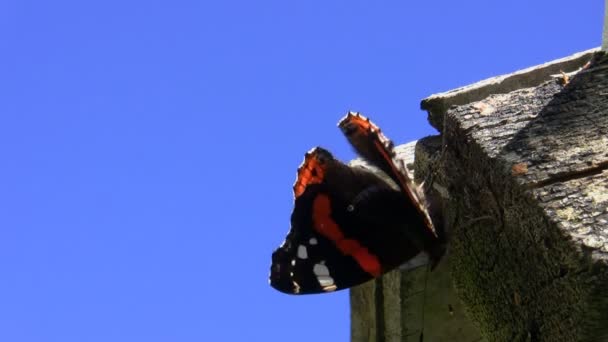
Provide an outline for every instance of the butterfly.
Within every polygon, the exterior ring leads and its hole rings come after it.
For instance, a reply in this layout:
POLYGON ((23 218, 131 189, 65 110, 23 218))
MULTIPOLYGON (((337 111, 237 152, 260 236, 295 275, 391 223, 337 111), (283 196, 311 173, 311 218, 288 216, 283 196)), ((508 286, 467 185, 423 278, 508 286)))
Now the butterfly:
POLYGON ((374 123, 359 113, 350 112, 337 124, 357 153, 365 160, 379 169, 389 177, 391 181, 387 181, 367 169, 343 164, 323 147, 315 147, 307 153, 297 172, 297 177, 293 187, 294 207, 291 217, 291 227, 283 243, 273 252, 269 281, 271 286, 277 290, 289 294, 310 294, 331 292, 348 288, 364 283, 396 268, 422 252, 427 253, 432 267, 438 263, 444 252, 444 245, 437 233, 428 211, 423 191, 410 178, 403 163, 396 159, 393 144, 374 123))

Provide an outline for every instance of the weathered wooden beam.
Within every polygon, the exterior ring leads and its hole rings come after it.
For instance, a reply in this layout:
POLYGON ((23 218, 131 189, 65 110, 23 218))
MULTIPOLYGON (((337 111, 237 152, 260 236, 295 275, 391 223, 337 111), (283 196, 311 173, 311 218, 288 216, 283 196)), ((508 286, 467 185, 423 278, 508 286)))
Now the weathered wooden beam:
POLYGON ((491 95, 473 102, 452 107, 443 113, 442 133, 444 146, 440 173, 445 177, 445 186, 449 194, 444 213, 451 226, 449 247, 453 277, 459 296, 487 339, 493 341, 608 341, 608 57, 597 52, 592 63, 574 75, 559 77, 536 86, 491 95))
MULTIPOLYGON (((406 270, 396 270, 387 274, 380 279, 369 282, 351 290, 350 294, 351 308, 351 341, 362 342, 418 342, 423 324, 424 314, 424 341, 480 341, 480 335, 477 329, 466 315, 463 305, 457 297, 452 284, 449 263, 449 256, 445 256, 441 264, 432 272, 427 272, 427 258, 420 258, 408 264, 406 270)), ((421 143, 413 142, 396 148, 397 156, 404 161, 412 172, 415 165, 426 165, 437 161, 436 156, 442 144, 426 139, 421 143), (414 165, 415 148, 417 159, 414 165)), ((353 164, 361 166, 366 165, 358 159, 353 164)), ((429 166, 421 168, 425 170, 430 170, 429 166)), ((425 176, 424 172, 420 171, 420 175, 425 176)))
MULTIPOLYGON (((425 341, 478 341, 481 335, 488 341, 608 341, 608 57, 596 49, 555 62, 517 73, 431 97, 421 104, 429 111, 430 121, 440 130, 441 136, 421 139, 416 148, 416 162, 412 164, 417 180, 434 179, 428 192, 439 200, 449 240, 448 251, 440 266, 428 275, 425 321, 425 341)), ((398 271, 351 291, 352 317, 352 341, 416 341, 421 324, 421 297, 416 297, 424 278, 424 267, 408 272, 398 271)))
POLYGON ((563 58, 552 61, 536 66, 524 69, 510 74, 494 77, 469 85, 442 93, 432 95, 422 101, 421 107, 429 113, 428 118, 431 125, 442 132, 444 113, 452 106, 462 105, 480 100, 493 94, 506 93, 518 89, 533 87, 551 79, 554 75, 572 72, 584 66, 599 48, 594 48, 563 58))

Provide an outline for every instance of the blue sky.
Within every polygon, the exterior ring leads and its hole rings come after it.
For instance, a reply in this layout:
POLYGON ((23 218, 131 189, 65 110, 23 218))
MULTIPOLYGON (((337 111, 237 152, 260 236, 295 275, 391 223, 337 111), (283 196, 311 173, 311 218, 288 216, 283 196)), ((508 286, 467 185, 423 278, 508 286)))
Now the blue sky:
POLYGON ((348 292, 299 297, 280 294, 267 285, 270 255, 287 233, 292 205, 291 185, 304 152, 319 144, 346 161, 354 156, 335 124, 347 110, 358 110, 373 118, 395 142, 402 143, 434 133, 418 103, 428 95, 568 55, 600 45, 604 1, 577 2, 560 0, 464 1, 50 1, 0 0, 0 283, 0 341, 346 341, 349 335, 348 292))

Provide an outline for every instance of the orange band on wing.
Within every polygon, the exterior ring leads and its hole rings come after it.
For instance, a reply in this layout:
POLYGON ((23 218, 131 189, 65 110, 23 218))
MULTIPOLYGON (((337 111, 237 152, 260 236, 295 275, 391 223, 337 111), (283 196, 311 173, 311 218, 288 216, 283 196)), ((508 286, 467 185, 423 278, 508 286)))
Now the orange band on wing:
POLYGON ((330 216, 331 212, 330 200, 327 196, 321 194, 316 197, 313 204, 313 225, 315 230, 320 234, 333 242, 340 251, 344 254, 353 257, 364 271, 375 277, 381 275, 382 271, 380 263, 377 257, 369 252, 367 248, 363 247, 358 241, 351 239, 346 239, 339 227, 330 216))
POLYGON ((299 197, 305 190, 308 185, 314 184, 318 184, 322 183, 324 177, 325 171, 324 166, 317 158, 317 153, 316 149, 314 149, 305 155, 304 161, 298 169, 296 181, 293 186, 294 197, 299 197))

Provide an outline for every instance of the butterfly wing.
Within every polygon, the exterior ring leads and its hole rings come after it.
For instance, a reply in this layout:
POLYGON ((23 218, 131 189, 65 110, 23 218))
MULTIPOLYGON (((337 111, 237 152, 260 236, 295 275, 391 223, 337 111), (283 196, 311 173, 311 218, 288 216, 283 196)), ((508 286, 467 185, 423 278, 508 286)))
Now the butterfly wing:
MULTIPOLYGON (((315 207, 324 206, 328 194, 322 191, 319 186, 312 185, 300 197, 296 198, 291 220, 291 228, 283 244, 273 253, 270 280, 270 284, 279 291, 290 294, 305 294, 329 292, 357 285, 373 278, 371 274, 367 273, 359 264, 353 255, 346 255, 338 248, 333 240, 334 236, 321 233, 318 224, 325 225, 326 231, 334 228, 334 235, 340 236, 340 231, 335 229, 337 224, 331 217, 323 216, 323 223, 317 222, 323 214, 318 214, 315 219, 314 214, 315 207)), ((363 255, 361 251, 357 255, 363 255)))
POLYGON ((382 133, 381 129, 367 118, 357 113, 350 112, 337 124, 351 145, 363 159, 379 168, 395 182, 404 193, 414 201, 418 201, 418 195, 415 189, 415 185, 413 181, 406 172, 398 167, 395 160, 394 143, 382 133))
POLYGON ((371 172, 345 165, 337 160, 327 151, 321 148, 316 148, 307 154, 303 163, 298 170, 298 175, 294 188, 295 203, 291 219, 291 228, 283 244, 273 253, 270 280, 270 284, 279 291, 291 294, 321 293, 344 289, 360 284, 394 268, 418 253, 424 245, 417 236, 410 236, 417 229, 403 229, 410 225, 423 225, 422 221, 411 220, 412 216, 417 217, 415 208, 407 202, 401 192, 395 190, 371 172))
POLYGON ((424 221, 424 225, 416 226, 419 230, 410 233, 425 243, 425 250, 433 260, 433 266, 438 263, 444 252, 444 245, 437 235, 437 231, 427 209, 427 205, 424 194, 417 187, 404 168, 400 168, 395 158, 394 145, 382 132, 379 127, 365 117, 357 113, 350 112, 337 124, 349 142, 361 157, 379 168, 393 180, 407 197, 409 201, 408 206, 416 208, 416 214, 412 215, 411 219, 418 215, 424 221))

